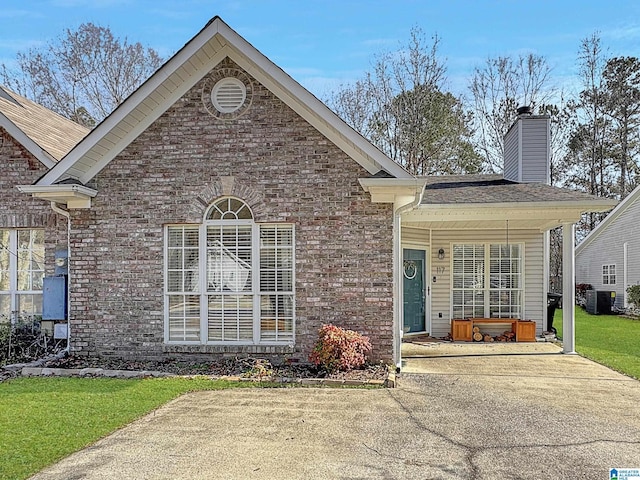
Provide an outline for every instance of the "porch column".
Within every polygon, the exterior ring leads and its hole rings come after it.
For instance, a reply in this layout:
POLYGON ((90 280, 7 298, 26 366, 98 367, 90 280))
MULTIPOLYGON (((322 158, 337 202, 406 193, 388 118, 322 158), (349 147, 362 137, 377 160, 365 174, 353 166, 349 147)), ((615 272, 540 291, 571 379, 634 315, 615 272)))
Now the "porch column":
POLYGON ((401 352, 403 329, 403 313, 402 282, 401 278, 402 266, 401 233, 401 215, 396 211, 394 211, 393 220, 393 314, 393 360, 398 371, 401 367, 402 361, 401 356, 401 352))
POLYGON ((562 271, 563 281, 563 295, 562 299, 563 317, 563 353, 570 354, 575 354, 575 225, 572 223, 562 223, 563 247, 563 267, 562 271))

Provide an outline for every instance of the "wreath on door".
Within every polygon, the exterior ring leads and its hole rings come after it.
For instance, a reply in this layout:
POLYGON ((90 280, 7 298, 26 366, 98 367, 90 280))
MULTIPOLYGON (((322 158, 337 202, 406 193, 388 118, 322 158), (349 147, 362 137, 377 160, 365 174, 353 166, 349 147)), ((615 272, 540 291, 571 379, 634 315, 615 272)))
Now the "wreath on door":
POLYGON ((416 277, 417 273, 417 266, 415 262, 413 261, 409 261, 405 260, 404 262, 403 269, 404 277, 410 280, 414 279, 416 277))

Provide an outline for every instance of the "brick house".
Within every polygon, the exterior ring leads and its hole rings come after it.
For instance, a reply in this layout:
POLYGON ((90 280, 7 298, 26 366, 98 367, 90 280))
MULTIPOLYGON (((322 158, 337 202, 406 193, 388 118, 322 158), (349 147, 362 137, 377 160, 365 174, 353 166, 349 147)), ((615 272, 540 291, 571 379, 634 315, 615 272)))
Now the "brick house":
POLYGON ((5 88, 0 85, 0 163, 3 172, 0 178, 0 233, 0 322, 15 321, 19 315, 27 316, 42 314, 42 292, 44 275, 52 275, 56 248, 67 249, 67 230, 64 218, 55 213, 49 205, 37 199, 27 197, 16 189, 17 185, 34 182, 43 175, 78 142, 87 134, 88 130, 5 88))
MULTIPOLYGON (((185 355, 258 355, 306 359, 322 323, 333 322, 371 336, 375 358, 400 363, 400 338, 413 332, 448 333, 452 318, 472 316, 529 318, 542 330, 546 313, 546 237, 549 229, 561 224, 570 231, 582 212, 608 210, 612 202, 548 186, 548 151, 529 130, 548 135, 548 117, 521 115, 510 133, 513 146, 505 168, 506 176, 414 178, 339 119, 328 108, 216 17, 121 105, 34 184, 21 183, 21 191, 67 208, 69 236, 69 326, 71 351, 77 354, 156 358, 185 355)), ((572 242, 567 244, 567 266, 573 268, 572 242)))

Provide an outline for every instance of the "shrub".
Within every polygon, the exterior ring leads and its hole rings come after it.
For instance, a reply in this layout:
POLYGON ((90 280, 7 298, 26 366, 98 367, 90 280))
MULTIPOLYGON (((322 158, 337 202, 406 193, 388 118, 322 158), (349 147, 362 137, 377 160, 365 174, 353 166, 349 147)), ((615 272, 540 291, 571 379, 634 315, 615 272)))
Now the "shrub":
POLYGON ((369 338, 359 333, 352 330, 347 330, 332 324, 325 324, 318 331, 319 337, 309 358, 310 361, 317 366, 320 366, 328 372, 334 372, 339 370, 348 371, 362 366, 366 361, 366 357, 372 348, 369 338))
POLYGON ((628 299, 629 303, 633 304, 636 308, 640 309, 640 285, 632 285, 626 289, 626 291, 628 295, 628 299))
POLYGON ((41 330, 41 317, 37 315, 33 316, 29 315, 18 315, 16 312, 13 316, 13 322, 9 319, 0 319, 0 366, 13 363, 19 363, 33 361, 58 352, 64 349, 66 345, 66 340, 55 340, 50 336, 41 330))

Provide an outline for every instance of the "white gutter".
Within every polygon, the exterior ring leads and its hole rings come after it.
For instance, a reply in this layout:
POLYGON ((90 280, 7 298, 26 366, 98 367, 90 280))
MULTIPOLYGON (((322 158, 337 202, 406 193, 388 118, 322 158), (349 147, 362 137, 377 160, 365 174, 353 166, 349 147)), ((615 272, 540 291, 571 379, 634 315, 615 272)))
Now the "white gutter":
POLYGON ((56 202, 51 201, 51 207, 53 211, 63 216, 67 219, 67 286, 66 290, 67 298, 67 344, 65 351, 68 355, 70 352, 70 340, 71 336, 70 321, 70 311, 71 313, 70 304, 70 264, 71 250, 70 246, 71 228, 71 220, 69 212, 59 207, 56 202))
POLYGON ((406 213, 419 207, 422 201, 425 189, 426 180, 421 183, 415 185, 416 190, 414 199, 411 203, 402 205, 396 209, 394 205, 393 226, 393 276, 394 280, 393 285, 393 293, 395 301, 393 307, 394 313, 393 346, 393 360, 396 366, 396 372, 400 372, 402 366, 401 349, 403 334, 403 290, 400 272, 402 271, 402 249, 401 226, 401 216, 406 213))

